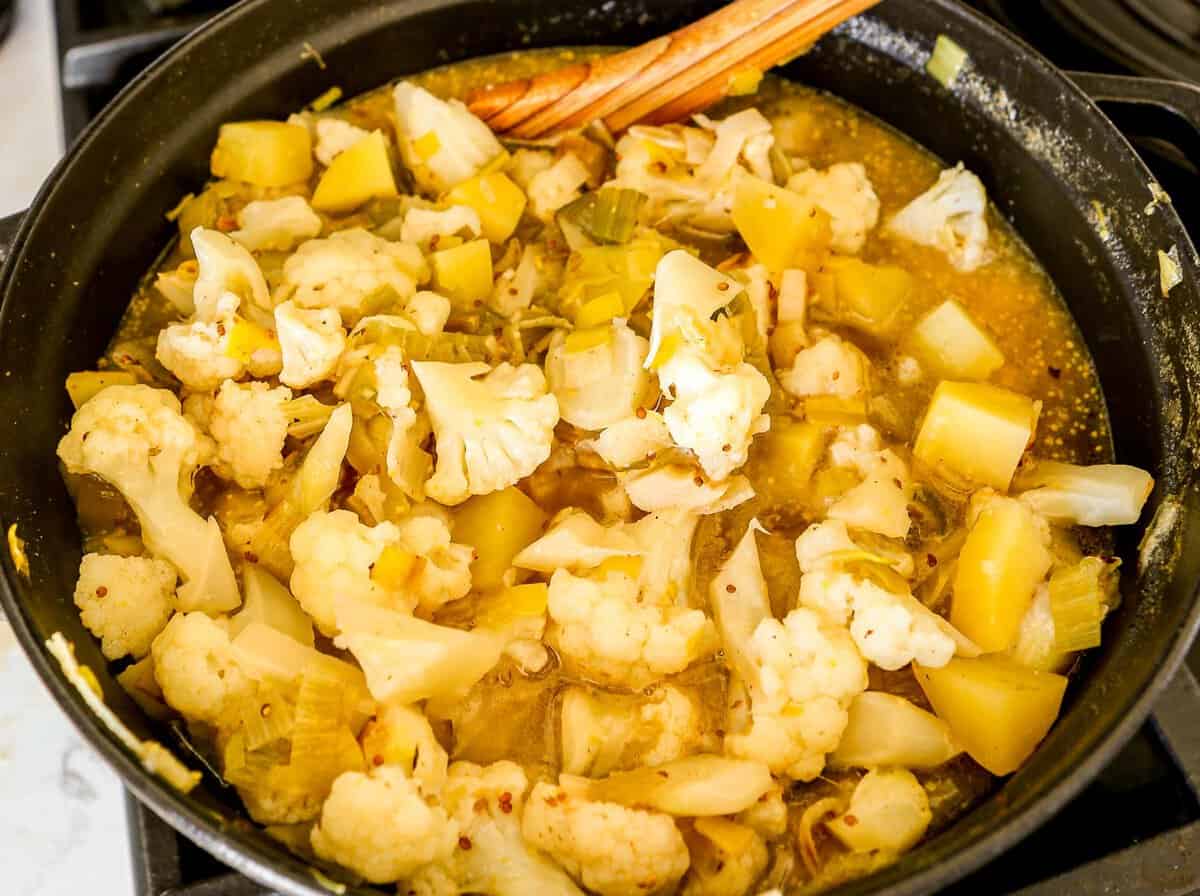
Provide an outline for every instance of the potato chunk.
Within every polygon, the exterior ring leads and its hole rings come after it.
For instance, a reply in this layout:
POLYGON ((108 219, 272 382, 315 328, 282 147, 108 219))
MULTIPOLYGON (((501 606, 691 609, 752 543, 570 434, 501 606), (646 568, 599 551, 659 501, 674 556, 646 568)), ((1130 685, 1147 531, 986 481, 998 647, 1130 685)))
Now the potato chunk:
POLYGON ((914 666, 916 678, 939 717, 946 721, 954 736, 972 758, 995 775, 1011 774, 1030 756, 1057 718, 1067 683, 1065 676, 1029 669, 1006 657, 991 655, 971 659, 956 657, 940 670, 914 666))
POLYGON ((990 500, 982 510, 967 537, 960 554, 954 580, 951 623, 986 652, 1007 650, 1015 644, 1025 615, 1033 599, 1035 590, 1050 568, 1052 558, 1045 542, 1044 528, 1031 510, 1015 499, 997 497, 990 500))
POLYGON ((477 239, 459 246, 434 252, 431 257, 436 290, 450 299, 454 307, 463 310, 470 310, 478 307, 491 296, 493 281, 492 259, 488 241, 484 239, 477 239))
POLYGON ((963 380, 985 380, 1005 363, 1005 358, 989 335, 976 323, 962 306, 952 299, 948 299, 922 317, 914 327, 909 338, 908 347, 917 358, 939 376, 963 380))
POLYGON ((492 243, 499 244, 508 239, 516 229, 527 203, 525 194, 505 173, 494 171, 481 174, 455 186, 446 194, 445 201, 451 205, 464 205, 474 209, 478 213, 485 238, 492 243))
POLYGON ((398 196, 386 140, 381 131, 374 131, 335 157, 319 181, 312 199, 312 207, 319 211, 337 214, 350 212, 373 198, 390 198, 398 196))
POLYGON ((738 182, 732 213, 733 222, 753 255, 771 271, 780 272, 788 268, 812 268, 828 250, 832 239, 831 221, 828 214, 791 191, 751 176, 743 176, 738 182))
POLYGON ((215 177, 232 179, 264 187, 280 187, 308 180, 313 170, 312 143, 310 133, 305 127, 274 121, 247 121, 230 123, 221 126, 218 139, 210 160, 211 172, 215 177))
POLYGON ((807 496, 812 476, 824 453, 828 439, 828 431, 826 427, 809 422, 784 422, 776 419, 767 433, 759 437, 758 442, 761 446, 757 468, 762 471, 755 479, 755 488, 774 501, 781 502, 801 501, 807 496))
POLYGON ((872 265, 855 258, 839 258, 831 258, 826 266, 832 273, 833 295, 833 312, 838 320, 850 326, 878 336, 886 336, 893 331, 905 306, 909 302, 914 290, 914 279, 907 271, 892 265, 872 265))
POLYGON ((471 546, 476 554, 471 566, 473 586, 476 590, 484 591, 500 586, 504 575, 512 566, 513 558, 524 548, 542 535, 547 516, 534 502, 516 487, 473 497, 461 505, 454 513, 453 537, 455 542, 471 546))
POLYGON ((987 384, 943 381, 936 388, 917 438, 913 455, 933 467, 942 467, 969 480, 1001 490, 1007 489, 1023 454, 1032 437, 1040 409, 1040 403, 1012 391, 987 384))

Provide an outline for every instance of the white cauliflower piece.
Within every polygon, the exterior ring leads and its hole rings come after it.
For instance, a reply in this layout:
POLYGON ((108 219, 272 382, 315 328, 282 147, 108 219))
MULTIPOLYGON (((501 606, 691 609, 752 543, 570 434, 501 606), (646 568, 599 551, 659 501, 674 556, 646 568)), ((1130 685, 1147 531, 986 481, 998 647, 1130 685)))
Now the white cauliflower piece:
POLYGON ((844 572, 817 571, 803 574, 798 599, 801 605, 816 610, 840 625, 849 624, 851 636, 865 658, 885 670, 895 670, 914 662, 933 668, 944 666, 961 648, 970 653, 969 642, 954 630, 949 623, 926 608, 909 594, 898 594, 884 589, 872 582, 844 572))
POLYGON ((321 117, 316 119, 313 129, 316 137, 314 155, 322 165, 329 166, 337 155, 347 150, 369 135, 369 131, 360 128, 343 119, 332 117, 321 117))
POLYGON ((742 360, 743 346, 735 328, 709 319, 736 296, 741 285, 680 249, 667 253, 656 267, 654 309, 648 365, 656 368, 663 392, 673 399, 663 416, 674 443, 695 452, 707 476, 718 481, 746 462, 752 437, 769 429, 770 418, 761 412, 770 394, 770 384, 759 371, 742 360))
POLYGON ((874 553, 879 562, 883 562, 905 578, 912 577, 914 570, 913 557, 904 550, 891 546, 883 553, 878 545, 872 552, 852 539, 844 520, 831 519, 809 525, 797 539, 795 545, 799 566, 802 573, 832 569, 847 557, 860 557, 865 553, 874 553))
POLYGON ((771 418, 761 412, 770 396, 770 384, 756 368, 744 362, 725 372, 716 371, 699 355, 687 350, 681 350, 659 370, 660 383, 673 392, 674 399, 662 414, 673 439, 679 446, 693 450, 707 475, 716 480, 723 479, 746 462, 752 437, 768 430, 771 418))
POLYGON ((564 331, 557 331, 552 339, 545 361, 545 370, 550 389, 556 397, 562 419, 584 430, 598 430, 633 415, 644 399, 649 383, 649 377, 643 366, 648 350, 648 341, 634 332, 619 319, 611 326, 608 341, 581 351, 569 351, 564 331))
POLYGON ((398 523, 398 546, 416 558, 416 567, 409 577, 406 587, 421 609, 431 612, 449 602, 465 596, 471 589, 470 565, 473 559, 473 549, 465 545, 452 543, 450 530, 445 520, 435 516, 417 515, 398 523))
POLYGON ((672 606, 660 606, 640 601, 637 581, 621 573, 611 573, 598 580, 579 577, 560 569, 551 576, 548 600, 548 612, 554 624, 550 634, 563 656, 591 679, 636 688, 643 687, 664 677, 681 671, 716 646, 715 630, 703 611, 672 606))
POLYGON ((69 473, 97 475, 121 492, 140 522, 144 542, 151 552, 171 562, 181 573, 185 583, 178 592, 179 606, 185 610, 201 609, 216 613, 236 609, 241 599, 217 521, 203 519, 188 505, 192 476, 197 466, 207 460, 212 446, 182 414, 179 400, 169 391, 141 385, 108 387, 85 403, 73 415, 70 431, 60 440, 57 453, 69 473))
POLYGON ((529 308, 537 294, 545 288, 547 278, 542 274, 545 264, 544 253, 541 247, 535 244, 528 244, 524 248, 520 259, 515 268, 503 271, 496 279, 489 305, 498 313, 506 317, 510 317, 521 311, 529 308))
POLYGON ((831 395, 850 398, 862 394, 867 387, 868 361, 857 348, 835 335, 829 335, 797 353, 790 368, 779 373, 778 378, 782 387, 791 394, 800 397, 819 395, 831 395))
POLYGON ((692 570, 691 545, 701 515, 688 511, 671 510, 651 513, 629 526, 628 530, 638 542, 642 559, 639 581, 643 599, 657 604, 686 601, 691 588, 692 570))
POLYGON ((555 859, 583 886, 601 896, 627 896, 632 893, 651 894, 671 892, 688 868, 690 859, 684 840, 671 817, 660 813, 628 808, 612 803, 590 801, 543 782, 535 785, 528 799, 522 827, 526 840, 555 859))
POLYGON ((256 200, 247 204, 237 215, 238 229, 229 234, 231 238, 252 252, 268 250, 285 251, 320 234, 322 227, 321 219, 302 196, 289 196, 273 200, 256 200))
POLYGON ((886 228, 892 233, 916 243, 941 250, 955 268, 964 272, 971 272, 989 262, 993 256, 988 247, 987 200, 985 188, 979 178, 959 163, 955 168, 944 170, 931 188, 913 200, 890 219, 886 228))
POLYGON ((455 847, 458 835, 457 828, 441 807, 429 805, 418 784, 399 767, 385 765, 376 769, 369 775, 358 772, 345 772, 337 778, 322 808, 320 820, 311 832, 311 845, 318 857, 344 865, 372 883, 391 883, 407 877, 424 865, 445 859, 455 847))
POLYGON ((463 103, 457 100, 441 100, 424 89, 403 80, 393 90, 397 135, 401 156, 423 192, 432 195, 441 195, 457 184, 474 176, 505 150, 489 127, 472 114, 463 103))
POLYGON ((83 624, 100 640, 104 656, 113 661, 129 654, 138 660, 149 652, 153 640, 165 626, 174 609, 177 573, 170 564, 158 559, 89 553, 82 558, 73 600, 80 611, 83 624))
POLYGON ((428 290, 420 290, 406 301, 403 308, 404 312, 423 335, 435 335, 442 332, 451 312, 451 303, 449 299, 436 292, 428 290))
POLYGON ((285 261, 283 286, 298 307, 308 309, 335 308, 349 325, 378 309, 369 306, 390 288, 401 303, 415 294, 417 285, 429 279, 429 269, 418 247, 405 243, 389 241, 360 228, 336 231, 327 238, 306 241, 285 261))
POLYGON ((214 322, 225 316, 224 306, 231 305, 230 314, 242 301, 267 310, 270 306, 270 294, 265 278, 254 258, 248 250, 220 231, 199 227, 191 232, 190 236, 198 265, 198 275, 193 292, 193 298, 196 321, 214 322))
POLYGON ((457 847, 446 859, 420 869, 407 883, 407 891, 415 896, 458 896, 462 894, 486 894, 490 896, 582 896, 580 891, 564 871, 524 839, 521 827, 528 781, 521 767, 510 761, 501 761, 485 767, 459 761, 450 767, 442 798, 459 833, 457 847))
POLYGON ((625 525, 603 526, 582 510, 571 508, 559 515, 545 534, 519 552, 513 562, 515 567, 547 573, 560 569, 579 571, 595 568, 610 558, 635 556, 641 553, 641 545, 625 525))
POLYGON ((828 516, 845 522, 852 527, 899 539, 906 537, 911 524, 908 508, 912 487, 907 464, 891 449, 881 449, 877 430, 867 424, 842 430, 831 446, 830 455, 836 465, 854 467, 864 480, 840 496, 828 509, 828 516))
POLYGON ((442 209, 426 209, 418 207, 410 208, 404 218, 401 231, 401 240, 405 243, 428 245, 436 238, 455 236, 465 231, 472 237, 478 237, 482 231, 482 226, 478 212, 469 206, 457 205, 442 209))
POLYGON ((619 480, 633 505, 647 512, 675 510, 704 515, 730 509, 754 497, 754 491, 747 477, 737 475, 720 482, 712 482, 699 475, 694 468, 675 465, 668 465, 620 475, 619 480))
POLYGON ((771 618, 759 622, 745 650, 749 660, 756 668, 755 679, 748 683, 752 697, 750 730, 726 735, 725 748, 732 755, 765 762, 773 772, 806 781, 819 775, 824 766, 826 755, 835 749, 848 721, 847 708, 852 698, 867 688, 867 666, 845 629, 811 610, 802 608, 791 611, 782 621, 771 618))
POLYGON ((867 688, 867 667, 844 628, 808 609, 795 609, 782 621, 773 618, 752 524, 710 586, 710 599, 730 667, 750 698, 750 714, 732 715, 725 740, 726 753, 766 763, 773 773, 810 781, 824 768, 826 755, 835 749, 848 721, 847 707, 856 695, 867 688))
POLYGON ((282 383, 296 389, 303 389, 332 377, 347 343, 346 334, 342 327, 339 313, 333 308, 306 310, 289 301, 277 306, 273 312, 282 356, 282 369, 278 377, 282 383))
POLYGON ((337 633, 335 602, 340 597, 362 600, 383 607, 400 606, 410 612, 414 604, 410 597, 384 587, 372 578, 372 569, 384 550, 399 541, 400 533, 396 525, 385 521, 373 527, 365 526, 352 511, 335 510, 328 512, 318 511, 302 522, 291 535, 290 549, 296 564, 290 580, 291 592, 325 635, 332 636, 337 633))
POLYGON ((812 204, 828 213, 831 220, 833 250, 850 255, 858 254, 862 249, 868 234, 879 221, 880 203, 862 163, 835 163, 824 170, 808 169, 794 175, 788 180, 787 188, 799 194, 812 204))
POLYGON ((655 411, 646 411, 615 422, 607 426, 595 437, 581 442, 580 447, 592 450, 614 469, 624 470, 653 457, 673 445, 668 428, 662 415, 655 411))
POLYGON ((152 642, 151 653, 154 663, 154 676, 168 705, 189 719, 220 727, 229 724, 239 702, 245 699, 253 690, 253 683, 237 662, 226 625, 201 612, 177 613, 152 642))
POLYGON ((923 837, 933 818, 928 796, 920 781, 908 769, 875 769, 867 773, 858 783, 843 814, 826 822, 827 829, 850 850, 861 853, 876 852, 895 855, 910 849, 923 837))
POLYGON ((163 328, 159 333, 156 346, 156 358, 190 390, 202 392, 215 390, 222 382, 239 377, 244 371, 243 362, 228 353, 228 335, 233 322, 212 323, 196 321, 189 323, 173 324, 163 328))
POLYGON ((554 429, 559 417, 557 399, 548 393, 544 374, 536 365, 526 364, 517 367, 504 363, 494 368, 482 363, 455 364, 435 362, 414 362, 411 366, 425 394, 426 405, 436 439, 437 461, 434 474, 425 485, 427 495, 448 506, 458 504, 473 494, 486 494, 508 487, 533 472, 550 454, 554 429))
POLYGON ((267 383, 253 382, 242 384, 227 381, 222 384, 213 404, 208 426, 217 447, 216 458, 213 469, 224 478, 234 480, 242 489, 264 488, 273 472, 283 467, 283 450, 290 422, 285 406, 292 398, 291 390, 285 387, 271 388, 267 383))

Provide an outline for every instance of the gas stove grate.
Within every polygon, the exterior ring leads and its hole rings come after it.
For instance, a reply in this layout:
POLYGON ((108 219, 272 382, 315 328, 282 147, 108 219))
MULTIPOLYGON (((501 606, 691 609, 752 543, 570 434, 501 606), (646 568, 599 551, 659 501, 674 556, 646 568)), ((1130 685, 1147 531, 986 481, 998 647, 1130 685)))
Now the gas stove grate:
MULTIPOLYGON (((1178 785, 1188 792, 1180 796, 1193 811, 1189 822, 1149 837, 1136 844, 1035 883, 1011 888, 1015 867, 1024 864, 1011 853, 944 892, 943 896, 1170 896, 1200 896, 1200 768, 1200 684, 1185 665, 1158 702, 1151 724, 1178 771, 1178 785)), ((270 896, 267 890, 220 865, 130 798, 129 809, 138 896, 270 896)), ((1017 852, 1037 843, 1042 834, 1034 834, 1017 852)), ((1063 813, 1069 820, 1073 806, 1087 799, 1086 793, 1063 813)), ((1055 848, 1067 844, 1056 839, 1055 848)), ((1167 809, 1154 799, 1157 809, 1167 809)))

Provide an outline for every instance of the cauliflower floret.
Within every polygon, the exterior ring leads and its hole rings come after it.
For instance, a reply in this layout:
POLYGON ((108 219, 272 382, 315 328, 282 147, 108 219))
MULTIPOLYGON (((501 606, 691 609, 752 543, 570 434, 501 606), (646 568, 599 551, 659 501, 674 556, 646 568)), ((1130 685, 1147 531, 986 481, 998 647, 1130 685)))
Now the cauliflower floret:
POLYGON ((685 844, 672 818, 664 814, 628 808, 612 803, 589 801, 543 781, 535 786, 529 796, 522 827, 525 839, 554 858, 583 886, 601 896, 627 896, 632 893, 649 894, 670 892, 689 867, 690 858, 685 844))
POLYGON ((443 331, 451 311, 451 303, 449 299, 436 292, 421 289, 405 302, 403 309, 422 335, 435 335, 443 331))
POLYGON ((767 847, 759 833, 750 827, 719 817, 697 819, 694 824, 694 832, 688 841, 691 858, 691 869, 681 891, 682 896, 746 896, 767 867, 768 859, 767 847))
POLYGON ((905 538, 911 525, 908 509, 912 488, 907 464, 891 449, 881 449, 877 430, 867 424, 842 430, 831 446, 830 455, 836 465, 854 467, 864 480, 840 496, 828 509, 828 517, 842 521, 855 528, 874 532, 892 538, 905 538))
POLYGON ((662 415, 676 444, 693 451, 709 477, 720 481, 746 462, 752 437, 768 430, 771 418, 761 412, 770 396, 770 384, 756 368, 744 362, 726 372, 717 372, 699 355, 687 350, 682 350, 659 369, 660 383, 672 390, 675 398, 662 415))
POLYGON ((335 510, 328 512, 318 511, 302 522, 291 535, 290 550, 296 564, 290 580, 291 591, 322 632, 328 636, 336 634, 335 600, 340 597, 352 598, 385 607, 401 606, 410 611, 413 605, 409 598, 383 586, 372 577, 372 569, 386 548, 397 543, 401 533, 395 524, 385 521, 373 527, 363 525, 352 511, 335 510))
POLYGON ((832 231, 832 247, 835 251, 852 255, 861 252, 869 231, 879 222, 880 203, 862 163, 835 163, 824 170, 808 169, 792 176, 787 183, 787 187, 830 215, 832 231))
POLYGON ((551 636, 564 656, 589 678, 635 688, 643 687, 666 676, 680 672, 704 654, 716 648, 716 636, 711 622, 702 611, 640 602, 638 582, 622 573, 610 574, 599 580, 578 577, 564 570, 559 570, 551 576, 547 609, 554 624, 551 636))
POLYGON ((854 642, 867 660, 886 670, 895 670, 914 662, 934 669, 943 666, 957 653, 960 641, 970 644, 946 622, 908 594, 897 594, 882 588, 870 581, 843 572, 817 571, 802 575, 799 596, 800 605, 820 612, 840 625, 849 625, 854 642))
POLYGON ((210 391, 218 387, 223 381, 236 378, 244 372, 244 365, 239 359, 227 353, 230 324, 197 322, 172 324, 159 331, 156 347, 156 359, 189 389, 195 391, 210 391))
POLYGON ((336 231, 327 238, 310 240, 300 245, 284 264, 284 286, 297 306, 308 309, 334 308, 349 325, 378 309, 368 307, 387 287, 394 291, 396 299, 402 301, 414 295, 418 283, 425 282, 429 276, 429 269, 419 249, 413 245, 385 240, 361 228, 336 231))
POLYGON ((549 573, 561 568, 576 571, 592 569, 611 558, 635 556, 641 553, 639 542, 624 525, 603 526, 584 511, 572 507, 559 515, 544 535, 520 551, 513 561, 515 567, 549 573))
POLYGON ((589 170, 574 153, 568 152, 546 169, 531 177, 527 190, 530 208, 535 215, 544 221, 548 221, 560 209, 578 197, 589 178, 589 170))
POLYGON ((192 475, 199 464, 207 461, 212 446, 182 414, 179 401, 171 392, 142 385, 107 387, 80 407, 72 419, 70 431, 60 440, 57 453, 69 473, 98 475, 121 492, 140 522, 143 540, 151 552, 173 563, 185 581, 178 594, 180 609, 202 609, 213 613, 232 610, 241 603, 238 589, 217 521, 200 517, 187 503, 192 475))
POLYGON ((595 692, 579 685, 568 688, 562 698, 561 725, 562 771, 568 774, 601 777, 615 770, 639 765, 656 766, 675 760, 708 746, 702 733, 702 717, 696 702, 688 692, 670 684, 655 689, 651 697, 595 692))
POLYGON ((904 578, 913 576, 914 564, 912 556, 904 550, 891 546, 885 550, 877 545, 871 551, 854 541, 850 535, 846 523, 841 520, 831 519, 809 525, 796 540, 796 553, 801 573, 833 569, 843 557, 860 556, 864 553, 874 553, 879 560, 884 562, 904 578))
POLYGON ((698 475, 693 467, 669 465, 621 475, 619 479, 631 502, 639 509, 650 512, 677 510, 703 515, 730 509, 754 497, 754 491, 747 477, 739 475, 714 483, 698 475))
POLYGON ((421 609, 431 612, 449 602, 465 596, 471 589, 470 565, 473 559, 473 549, 465 545, 452 543, 450 530, 444 520, 434 516, 418 515, 398 523, 398 546, 417 558, 415 570, 410 574, 406 586, 421 609))
POLYGON ((770 396, 770 384, 759 371, 742 360, 743 350, 740 335, 727 318, 720 322, 709 320, 715 312, 729 303, 740 290, 739 284, 680 249, 667 253, 656 267, 654 317, 651 334, 649 366, 656 367, 661 388, 673 400, 662 416, 675 443, 694 452, 708 476, 718 481, 746 462, 751 439, 769 428, 770 418, 761 412, 770 396))
POLYGON ((848 721, 847 708, 852 698, 867 688, 867 667, 847 632, 810 609, 794 609, 781 621, 771 618, 760 621, 745 650, 756 671, 756 679, 749 683, 752 696, 752 721, 748 731, 726 735, 725 748, 732 755, 762 761, 775 773, 806 781, 819 775, 824 766, 826 755, 835 749, 848 721))
POLYGON ((403 81, 395 86, 393 93, 399 149, 404 162, 423 192, 436 196, 477 174, 490 162, 505 151, 489 127, 472 114, 463 103, 457 100, 442 100, 410 82, 403 81))
POLYGON ((198 275, 193 292, 193 298, 196 321, 215 322, 225 316, 224 306, 231 303, 230 314, 242 301, 264 309, 270 308, 270 294, 265 278, 251 253, 228 236, 219 231, 198 227, 191 232, 190 237, 198 265, 198 275))
POLYGON ((829 335, 797 353, 790 368, 781 372, 778 377, 780 383, 785 390, 798 397, 818 395, 832 395, 844 397, 854 397, 863 393, 867 384, 867 360, 857 348, 835 335, 829 335))
POLYGON ((369 131, 360 128, 342 119, 333 117, 321 117, 316 119, 314 126, 316 140, 313 154, 322 165, 329 166, 337 155, 347 150, 369 135, 369 131))
POLYGON ((386 765, 375 769, 369 776, 359 772, 347 772, 338 777, 321 811, 321 817, 311 834, 312 847, 319 857, 345 865, 372 883, 390 883, 407 877, 422 866, 445 859, 454 850, 458 836, 457 827, 444 810, 427 802, 418 783, 407 776, 402 768, 386 765))
POLYGON ((607 463, 616 469, 624 470, 648 459, 674 445, 662 414, 654 411, 644 411, 606 426, 595 438, 582 441, 578 447, 593 450, 607 463))
POLYGON ((154 675, 166 702, 177 711, 189 719, 220 727, 229 723, 238 703, 252 692, 253 682, 240 667, 232 650, 230 636, 225 625, 202 612, 177 613, 153 640, 151 651, 154 663, 154 675))
POLYGON ((331 377, 346 346, 346 334, 342 327, 339 313, 333 308, 305 310, 289 301, 278 305, 273 312, 282 356, 282 367, 279 378, 282 383, 296 389, 304 389, 331 377))
POLYGON ((103 654, 111 661, 131 654, 136 660, 147 654, 155 637, 165 626, 174 609, 177 573, 170 564, 158 559, 89 553, 82 558, 73 600, 80 610, 83 623, 101 641, 103 654))
POLYGON ((649 385, 649 377, 643 366, 648 348, 647 341, 618 320, 613 323, 603 343, 581 350, 571 351, 563 331, 555 332, 545 362, 545 369, 550 388, 557 399, 562 419, 584 430, 598 430, 631 416, 641 404, 649 385))
POLYGON ((469 206, 458 205, 443 209, 427 209, 415 207, 409 209, 404 218, 401 231, 401 240, 406 243, 429 245, 435 237, 439 238, 457 235, 465 231, 473 238, 481 234, 482 226, 478 212, 469 206))
POLYGON ((964 272, 971 272, 988 263, 993 257, 988 247, 987 200, 985 189, 979 178, 959 163, 955 168, 944 170, 931 188, 913 200, 890 219, 886 227, 892 233, 917 243, 941 250, 955 268, 964 272))
POLYGON ((225 381, 216 396, 209 419, 209 431, 216 443, 217 453, 213 469, 224 478, 231 479, 244 489, 261 488, 266 485, 272 473, 283 466, 282 454, 290 422, 285 406, 292 398, 291 390, 285 387, 271 388, 267 383, 255 382, 244 384, 225 381))
POLYGON ((316 237, 322 230, 321 219, 302 196, 289 196, 273 200, 258 200, 248 203, 237 215, 238 229, 230 234, 231 238, 250 251, 276 250, 281 251, 290 250, 299 243, 316 237))
POLYGON ((425 485, 427 495, 444 504, 457 505, 473 494, 486 494, 508 487, 533 472, 550 455, 554 429, 559 417, 557 400, 547 392, 545 376, 537 366, 526 363, 516 368, 506 362, 494 368, 482 363, 413 362, 412 368, 425 394, 426 405, 436 440, 437 462, 434 474, 425 485))
POLYGON ((928 796, 920 781, 908 769, 875 769, 867 773, 858 783, 843 814, 826 822, 827 829, 852 851, 862 853, 874 852, 895 855, 910 849, 923 837, 933 818, 928 796))
POLYGON ((583 896, 569 876, 523 838, 521 827, 528 781, 521 767, 510 761, 500 761, 486 767, 460 761, 450 767, 442 799, 459 831, 457 847, 445 860, 422 868, 407 882, 408 891, 416 896, 457 896, 461 894, 487 894, 491 896, 583 896))

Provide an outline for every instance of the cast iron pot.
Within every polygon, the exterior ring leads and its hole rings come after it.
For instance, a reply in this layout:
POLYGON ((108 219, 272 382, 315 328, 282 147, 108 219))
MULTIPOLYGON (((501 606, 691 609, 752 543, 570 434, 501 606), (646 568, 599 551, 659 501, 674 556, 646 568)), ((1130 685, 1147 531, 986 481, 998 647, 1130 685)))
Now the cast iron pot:
MULTIPOLYGON (((100 356, 137 281, 173 234, 163 214, 204 182, 217 126, 228 119, 284 116, 336 83, 349 95, 440 63, 528 46, 632 44, 696 18, 713 7, 711 0, 555 0, 248 0, 184 41, 134 81, 95 121, 57 168, 18 228, 11 219, 0 233, 11 254, 0 278, 0 518, 26 541, 28 576, 4 553, 0 597, 24 649, 63 710, 144 803, 216 857, 282 894, 324 895, 308 867, 247 823, 235 795, 211 778, 185 798, 148 773, 93 717, 42 645, 51 632, 62 631, 99 678, 108 702, 138 735, 171 742, 171 733, 147 720, 118 687, 71 602, 81 543, 55 460, 55 447, 71 416, 63 379, 100 356)), ((1097 772, 1140 724, 1182 656, 1198 622, 1196 587, 1200 574, 1200 506, 1193 491, 1200 309, 1195 251, 1171 206, 1151 203, 1150 172, 1082 89, 1016 39, 950 0, 891 0, 834 33, 784 73, 841 95, 894 125, 951 162, 961 160, 978 173, 1062 290, 1096 359, 1111 414, 1118 459, 1150 469, 1159 481, 1146 516, 1154 532, 1139 558, 1139 530, 1120 535, 1126 586, 1123 605, 1106 623, 1104 646, 1090 655, 1071 688, 1065 714, 1029 763, 976 809, 880 874, 846 886, 844 893, 928 894, 996 856, 1055 812, 1097 772), (937 34, 946 33, 968 51, 971 62, 949 92, 922 69, 937 34), (1175 247, 1184 276, 1165 299, 1160 290, 1158 253, 1175 247)), ((1200 99, 1180 84, 1090 78, 1085 86, 1112 99, 1171 106, 1200 122, 1200 99)))

